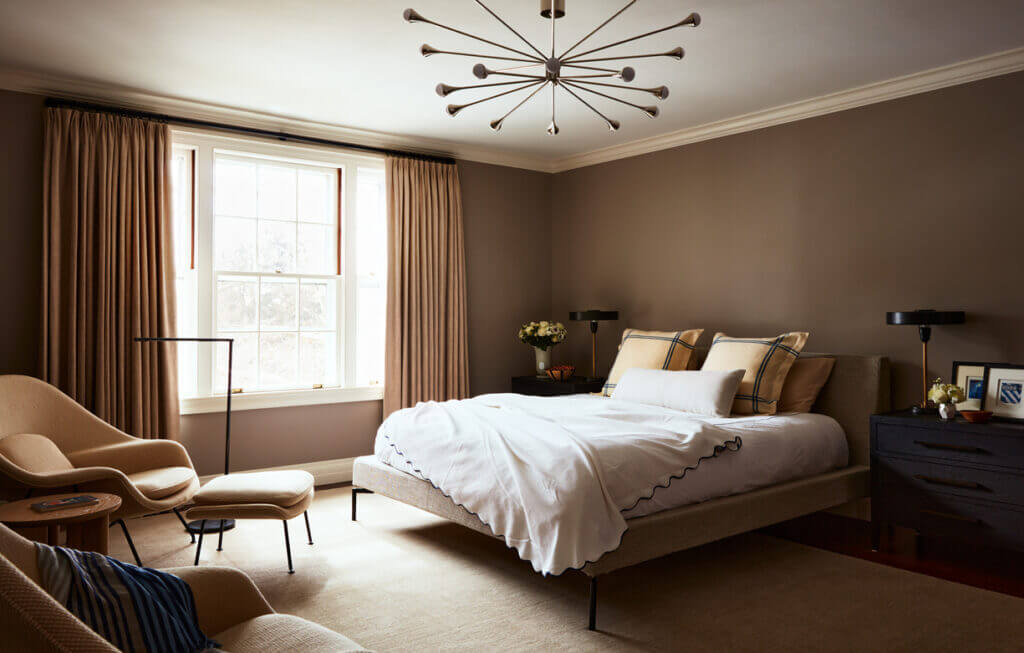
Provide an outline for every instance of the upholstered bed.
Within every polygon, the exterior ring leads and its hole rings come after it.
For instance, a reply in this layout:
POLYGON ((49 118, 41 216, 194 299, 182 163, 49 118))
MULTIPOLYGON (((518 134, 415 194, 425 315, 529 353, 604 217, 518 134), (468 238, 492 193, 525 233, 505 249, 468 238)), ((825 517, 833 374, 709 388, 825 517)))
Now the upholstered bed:
MULTIPOLYGON (((589 628, 596 628, 596 579, 601 575, 678 551, 822 510, 832 509, 863 518, 868 518, 869 474, 869 415, 888 410, 890 389, 888 360, 883 357, 835 355, 835 366, 812 411, 830 416, 843 428, 849 448, 848 466, 784 483, 627 519, 628 528, 618 548, 583 566, 580 570, 591 578, 589 628)), ((357 495, 362 492, 374 492, 417 507, 490 536, 495 534, 478 517, 457 505, 427 481, 389 466, 371 455, 355 460, 353 471, 352 519, 356 518, 357 495)))

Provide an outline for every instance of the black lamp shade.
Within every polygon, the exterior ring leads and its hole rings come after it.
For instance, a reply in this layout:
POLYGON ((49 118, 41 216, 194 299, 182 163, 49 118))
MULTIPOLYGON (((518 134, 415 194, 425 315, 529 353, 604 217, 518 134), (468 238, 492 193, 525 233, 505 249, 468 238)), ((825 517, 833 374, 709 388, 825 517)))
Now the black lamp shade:
POLYGON ((583 311, 576 311, 570 312, 569 319, 573 321, 596 321, 619 320, 618 311, 588 310, 583 311))
POLYGON ((928 309, 919 309, 911 311, 886 312, 886 324, 893 325, 934 326, 938 325, 961 324, 965 322, 965 311, 939 311, 928 309))

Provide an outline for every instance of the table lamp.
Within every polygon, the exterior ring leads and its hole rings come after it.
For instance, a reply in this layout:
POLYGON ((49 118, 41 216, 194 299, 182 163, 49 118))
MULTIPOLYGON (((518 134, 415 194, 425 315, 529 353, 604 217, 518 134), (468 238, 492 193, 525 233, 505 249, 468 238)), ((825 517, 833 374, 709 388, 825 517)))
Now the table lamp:
POLYGON ((911 311, 886 312, 886 324, 891 325, 911 325, 918 326, 920 339, 922 344, 922 402, 911 409, 914 414, 921 414, 928 411, 927 401, 928 383, 928 342, 931 338, 931 326, 961 324, 965 322, 965 313, 961 311, 938 311, 930 309, 920 309, 911 311))
POLYGON ((597 378, 596 367, 597 345, 596 335, 599 321, 618 320, 618 311, 589 310, 570 312, 569 317, 570 321, 589 321, 590 325, 592 344, 592 369, 591 380, 597 378))

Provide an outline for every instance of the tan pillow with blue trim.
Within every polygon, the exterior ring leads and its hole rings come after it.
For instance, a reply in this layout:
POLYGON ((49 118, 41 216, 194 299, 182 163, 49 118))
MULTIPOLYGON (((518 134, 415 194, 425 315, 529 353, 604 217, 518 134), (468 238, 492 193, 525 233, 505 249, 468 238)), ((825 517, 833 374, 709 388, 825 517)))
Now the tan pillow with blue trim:
POLYGON ((716 333, 702 369, 724 371, 743 369, 745 372, 734 400, 732 410, 733 414, 775 414, 787 374, 802 350, 809 334, 805 332, 790 332, 771 338, 733 338, 721 333, 716 333))
POLYGON ((610 396, 623 374, 629 369, 635 368, 669 370, 677 371, 686 369, 697 340, 704 329, 695 329, 684 331, 644 331, 633 329, 626 329, 623 334, 616 359, 602 390, 603 395, 610 396))

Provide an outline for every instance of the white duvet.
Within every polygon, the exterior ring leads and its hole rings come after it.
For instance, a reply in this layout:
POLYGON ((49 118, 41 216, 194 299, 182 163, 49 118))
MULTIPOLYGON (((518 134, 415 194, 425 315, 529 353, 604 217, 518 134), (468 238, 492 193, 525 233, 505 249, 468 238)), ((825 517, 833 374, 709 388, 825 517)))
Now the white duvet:
POLYGON ((558 574, 569 568, 578 568, 617 548, 627 527, 623 512, 652 496, 654 489, 688 473, 716 455, 730 456, 742 446, 741 438, 724 428, 679 411, 585 395, 547 398, 495 393, 461 401, 427 402, 391 414, 378 429, 375 451, 380 461, 415 472, 483 521, 541 573, 558 574))

